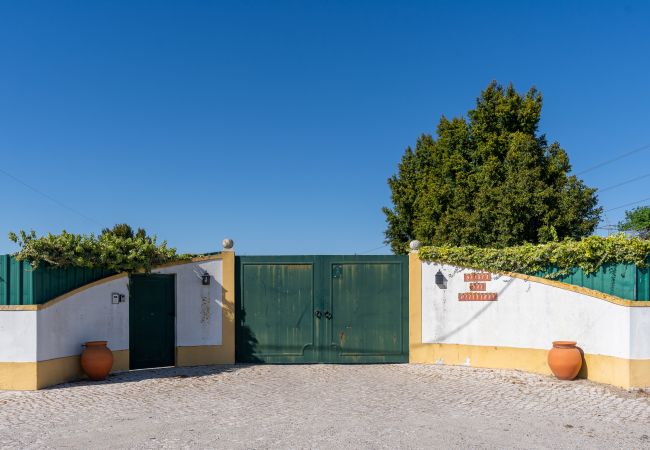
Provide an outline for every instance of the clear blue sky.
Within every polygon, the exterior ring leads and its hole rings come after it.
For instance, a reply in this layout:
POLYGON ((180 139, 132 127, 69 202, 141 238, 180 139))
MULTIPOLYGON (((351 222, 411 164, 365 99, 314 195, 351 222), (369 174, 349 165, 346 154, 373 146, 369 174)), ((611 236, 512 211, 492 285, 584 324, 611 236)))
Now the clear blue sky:
MULTIPOLYGON (((540 2, 355 2, 77 1, 36 1, 3 2, 0 8, 0 168, 95 221, 81 217, 1 173, 0 254, 16 250, 5 237, 9 230, 97 232, 102 226, 122 222, 144 227, 183 251, 201 252, 219 249, 222 238, 233 237, 238 252, 247 254, 360 253, 383 245, 384 222, 381 207, 390 203, 386 179, 393 173, 404 150, 422 133, 433 133, 440 116, 464 115, 490 80, 513 84, 521 91, 535 85, 544 95, 542 132, 568 150, 576 173, 650 142, 650 10, 648 3, 540 2)), ((650 172, 650 149, 584 174, 586 183, 601 188, 650 172)), ((600 200, 605 209, 650 197, 650 177, 601 193, 600 200)), ((625 208, 606 213, 609 223, 620 221, 625 208)))

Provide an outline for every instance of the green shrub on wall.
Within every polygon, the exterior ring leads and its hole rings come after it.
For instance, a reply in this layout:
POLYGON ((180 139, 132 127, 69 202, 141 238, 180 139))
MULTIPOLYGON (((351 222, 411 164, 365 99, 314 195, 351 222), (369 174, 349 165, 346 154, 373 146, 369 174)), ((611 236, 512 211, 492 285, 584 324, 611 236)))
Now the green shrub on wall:
POLYGON ((514 272, 528 274, 533 274, 553 269, 552 273, 543 276, 547 278, 555 278, 570 274, 576 268, 580 268, 586 273, 593 273, 606 264, 633 264, 640 268, 647 267, 650 256, 650 241, 637 238, 628 238, 623 233, 606 237, 590 236, 578 241, 571 240, 535 245, 531 244, 502 248, 481 248, 473 246, 450 247, 438 246, 427 246, 420 249, 419 259, 496 272, 514 272))
POLYGON ((168 247, 165 241, 159 244, 155 236, 147 236, 143 229, 135 233, 124 232, 125 224, 116 226, 113 230, 104 230, 99 236, 69 233, 65 231, 58 235, 50 234, 38 237, 34 231, 27 233, 23 231, 9 234, 9 238, 20 245, 20 251, 14 255, 17 260, 30 262, 33 268, 40 266, 59 267, 102 268, 110 271, 121 272, 151 271, 152 268, 169 262, 188 258, 188 255, 178 255, 175 249, 168 247))

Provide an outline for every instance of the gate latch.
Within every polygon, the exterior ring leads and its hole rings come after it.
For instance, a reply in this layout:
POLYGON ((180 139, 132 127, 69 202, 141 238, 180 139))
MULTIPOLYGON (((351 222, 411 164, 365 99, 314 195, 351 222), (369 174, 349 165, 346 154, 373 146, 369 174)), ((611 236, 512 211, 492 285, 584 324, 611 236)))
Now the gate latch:
POLYGON ((343 277, 342 276, 342 265, 338 264, 332 266, 332 278, 334 279, 343 277))

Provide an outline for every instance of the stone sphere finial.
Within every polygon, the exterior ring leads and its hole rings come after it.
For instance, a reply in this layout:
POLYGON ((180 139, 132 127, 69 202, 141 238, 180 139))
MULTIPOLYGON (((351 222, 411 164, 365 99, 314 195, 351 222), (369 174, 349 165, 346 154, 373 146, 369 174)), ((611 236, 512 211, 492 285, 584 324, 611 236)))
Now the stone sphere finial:
POLYGON ((228 238, 227 238, 222 241, 222 245, 225 250, 230 250, 232 249, 234 245, 234 241, 232 239, 228 238))
POLYGON ((421 242, 418 240, 412 240, 409 245, 409 246, 412 251, 417 251, 421 246, 421 242))

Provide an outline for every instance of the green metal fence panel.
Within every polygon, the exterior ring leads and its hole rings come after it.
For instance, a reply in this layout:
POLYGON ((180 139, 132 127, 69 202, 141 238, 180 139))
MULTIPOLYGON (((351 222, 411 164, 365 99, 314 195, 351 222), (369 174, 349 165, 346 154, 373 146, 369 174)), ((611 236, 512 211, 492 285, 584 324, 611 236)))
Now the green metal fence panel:
POLYGON ((636 287, 637 293, 637 300, 641 300, 650 301, 650 268, 644 268, 642 269, 637 269, 637 283, 636 287))
POLYGON ((34 270, 28 262, 18 261, 10 255, 0 255, 0 305, 31 305, 42 304, 59 296, 89 283, 114 274, 116 272, 103 269, 91 269, 71 267, 67 268, 52 268, 40 267, 34 270))
POLYGON ((9 266, 10 262, 9 255, 0 255, 0 305, 9 305, 10 303, 11 290, 10 279, 10 270, 9 266))
POLYGON ((30 304, 25 302, 26 298, 31 298, 32 292, 32 281, 30 276, 24 276, 23 271, 25 264, 16 260, 8 255, 0 255, 0 305, 13 305, 30 304))
MULTIPOLYGON (((643 301, 650 301, 650 268, 645 268, 641 269, 632 264, 605 264, 597 271, 586 275, 582 269, 577 268, 569 274, 554 279, 566 283, 591 289, 625 299, 643 301)), ((540 272, 533 275, 540 276, 544 276, 557 270, 552 268, 546 271, 540 272)))

